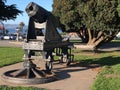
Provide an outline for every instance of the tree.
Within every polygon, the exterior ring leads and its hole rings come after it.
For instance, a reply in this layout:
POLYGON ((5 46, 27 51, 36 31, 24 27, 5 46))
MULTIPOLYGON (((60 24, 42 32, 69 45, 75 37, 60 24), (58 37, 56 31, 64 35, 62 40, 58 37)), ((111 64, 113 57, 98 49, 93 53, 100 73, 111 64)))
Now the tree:
POLYGON ((76 8, 77 2, 74 0, 54 0, 53 9, 53 13, 57 18, 58 16, 58 18, 60 21, 63 26, 64 24, 64 28, 66 29, 66 31, 72 30, 70 31, 74 30, 73 31, 77 29, 78 29, 78 26, 79 28, 81 24, 80 23, 81 18, 76 8))
POLYGON ((78 7, 82 9, 79 9, 79 14, 81 14, 83 18, 82 17, 82 21, 83 25, 84 23, 87 28, 89 36, 89 40, 88 45, 91 45, 100 46, 98 45, 104 42, 108 42, 110 41, 115 37, 119 30, 119 26, 120 24, 119 22, 120 18, 119 16, 116 8, 118 7, 118 1, 116 0, 112 1, 108 0, 92 0, 88 1, 81 1, 81 2, 78 7))
POLYGON ((120 17, 120 1, 118 1, 118 5, 117 10, 120 17))
POLYGON ((19 27, 20 25, 20 30, 22 31, 24 26, 25 26, 24 22, 20 22, 19 27))
POLYGON ((84 30, 82 30, 86 28, 82 25, 81 20, 82 17, 80 16, 77 8, 78 4, 77 0, 54 0, 53 3, 54 1, 53 8, 53 13, 57 18, 58 16, 58 18, 61 23, 62 29, 63 31, 72 32, 76 32, 81 38, 83 42, 87 42, 88 40, 88 35, 85 33, 88 33, 84 30))
POLYGON ((9 5, 5 5, 6 0, 0 0, 0 20, 2 20, 3 21, 12 19, 13 21, 16 17, 16 16, 22 13, 22 11, 17 9, 15 4, 9 5))
POLYGON ((119 7, 118 9, 119 4, 118 0, 54 0, 53 9, 53 14, 59 18, 61 22, 65 27, 66 31, 71 30, 77 32, 82 39, 84 37, 85 42, 87 42, 87 45, 92 45, 96 48, 100 45, 107 42, 111 41, 116 35, 119 32, 120 28, 120 18, 118 13, 119 9, 119 7), (72 11, 72 15, 71 13, 72 11))
POLYGON ((23 27, 25 26, 24 22, 20 22, 19 27, 16 28, 17 33, 17 37, 16 40, 19 41, 19 36, 22 36, 23 34, 23 27))
MULTIPOLYGON (((14 20, 17 16, 18 15, 22 13, 22 11, 17 9, 16 10, 16 5, 15 4, 9 5, 5 5, 6 0, 0 0, 0 22, 7 20, 13 19, 11 20, 14 20)), ((3 34, 5 34, 5 29, 3 29, 3 34)), ((4 24, 3 23, 3 25, 4 25, 4 24)))

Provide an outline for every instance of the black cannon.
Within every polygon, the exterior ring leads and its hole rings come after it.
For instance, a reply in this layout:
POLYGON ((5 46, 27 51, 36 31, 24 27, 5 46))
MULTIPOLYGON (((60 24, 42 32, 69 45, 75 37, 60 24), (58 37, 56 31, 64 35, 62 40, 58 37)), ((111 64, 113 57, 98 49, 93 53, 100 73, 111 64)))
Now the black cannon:
POLYGON ((65 57, 67 57, 68 61, 67 59, 67 65, 69 65, 71 61, 71 51, 70 44, 69 40, 67 40, 63 39, 59 33, 58 33, 57 29, 59 25, 59 23, 57 19, 52 14, 36 4, 32 2, 32 3, 29 4, 26 8, 26 13, 27 11, 29 18, 30 16, 29 23, 27 37, 26 43, 23 44, 23 49, 26 50, 26 54, 30 53, 28 54, 30 55, 26 55, 29 59, 32 54, 32 52, 36 50, 37 51, 43 51, 45 55, 43 55, 46 59, 50 58, 50 60, 49 64, 46 64, 46 70, 49 71, 53 68, 49 68, 51 67, 51 65, 53 58, 52 52, 55 52, 56 56, 57 55, 63 54, 60 56, 65 57), (42 29, 45 29, 44 34, 42 34, 42 29), (68 54, 68 50, 70 50, 69 52, 68 54), (28 51, 29 50, 29 53, 28 51))
MULTIPOLYGON (((59 23, 55 16, 51 13, 46 10, 38 5, 32 2, 26 7, 26 11, 29 17, 29 22, 27 36, 26 40, 23 42, 23 46, 22 47, 24 51, 24 64, 23 62, 24 69, 20 70, 12 71, 13 74, 12 75, 11 72, 4 73, 6 74, 4 75, 8 74, 6 75, 10 74, 9 76, 13 76, 15 78, 20 78, 24 77, 23 83, 24 82, 25 84, 24 80, 26 79, 26 83, 45 83, 45 82, 54 80, 53 76, 55 75, 53 74, 52 70, 54 58, 55 55, 60 57, 59 60, 60 63, 63 62, 61 63, 65 62, 67 66, 68 65, 72 62, 74 57, 71 53, 71 46, 72 48, 70 41, 69 43, 69 39, 65 39, 61 37, 61 36, 57 30, 58 26, 59 28, 59 23), (43 58, 43 59, 45 62, 45 69, 47 70, 40 70, 36 68, 36 64, 33 63, 31 57, 36 55, 38 52, 42 54, 43 58), (46 76, 47 73, 47 78, 46 76)), ((18 81, 21 82, 22 80, 18 81)))

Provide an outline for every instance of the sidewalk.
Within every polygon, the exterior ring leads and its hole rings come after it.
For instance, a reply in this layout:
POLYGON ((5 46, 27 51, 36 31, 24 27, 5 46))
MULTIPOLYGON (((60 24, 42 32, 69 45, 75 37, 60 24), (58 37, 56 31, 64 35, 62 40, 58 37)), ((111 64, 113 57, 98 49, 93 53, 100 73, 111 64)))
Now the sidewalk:
MULTIPOLYGON (((90 90, 90 88, 94 81, 96 77, 97 73, 97 72, 91 69, 89 69, 85 67, 78 66, 74 66, 66 67, 65 65, 57 64, 59 63, 54 63, 54 68, 53 70, 57 75, 58 80, 53 82, 44 84, 30 85, 20 85, 23 86, 30 86, 42 88, 46 88, 52 90, 90 90)), ((17 69, 23 68, 22 65, 22 63, 18 63, 16 64, 12 64, 14 65, 7 66, 0 68, 0 85, 5 85, 16 86, 20 86, 15 84, 3 82, 1 79, 1 75, 6 71, 17 69)), ((40 62, 39 64, 42 68, 44 64, 44 62, 42 61, 37 61, 37 63, 40 62)))
POLYGON ((0 46, 1 46, 5 47, 3 46, 7 47, 5 46, 10 47, 22 47, 22 42, 21 41, 17 42, 18 41, 5 40, 0 40, 0 46))

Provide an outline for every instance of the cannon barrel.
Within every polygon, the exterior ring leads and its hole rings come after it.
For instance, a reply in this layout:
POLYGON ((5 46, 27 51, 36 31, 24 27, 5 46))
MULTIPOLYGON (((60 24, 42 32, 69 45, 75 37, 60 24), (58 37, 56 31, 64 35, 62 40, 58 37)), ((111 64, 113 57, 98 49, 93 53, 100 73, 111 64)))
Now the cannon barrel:
POLYGON ((30 18, 31 16, 34 20, 35 21, 40 23, 45 22, 45 21, 50 13, 46 10, 40 6, 33 2, 32 2, 28 4, 25 10, 26 10, 27 13, 30 18))
POLYGON ((57 29, 59 25, 59 20, 57 20, 57 18, 50 12, 46 10, 40 6, 33 2, 32 2, 28 4, 25 10, 26 10, 27 13, 30 18, 29 21, 28 29, 27 38, 28 42, 30 38, 31 39, 36 39, 36 35, 35 32, 36 28, 35 23, 42 24, 42 23, 46 23, 44 30, 45 28, 45 40, 48 41, 61 41, 62 39, 61 35, 58 33, 57 29))

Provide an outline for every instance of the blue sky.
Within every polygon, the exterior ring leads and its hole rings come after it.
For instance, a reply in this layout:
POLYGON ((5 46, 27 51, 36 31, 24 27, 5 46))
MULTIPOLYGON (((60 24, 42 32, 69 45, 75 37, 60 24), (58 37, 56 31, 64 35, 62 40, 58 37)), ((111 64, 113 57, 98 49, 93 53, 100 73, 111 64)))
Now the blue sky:
POLYGON ((17 17, 14 21, 12 20, 8 20, 3 23, 6 24, 19 24, 20 22, 24 22, 26 26, 28 24, 29 18, 25 11, 26 6, 31 2, 35 2, 36 3, 44 8, 49 11, 52 11, 52 8, 53 0, 7 0, 6 6, 7 5, 16 4, 17 9, 24 11, 23 12, 22 16, 21 14, 17 16, 17 17))

